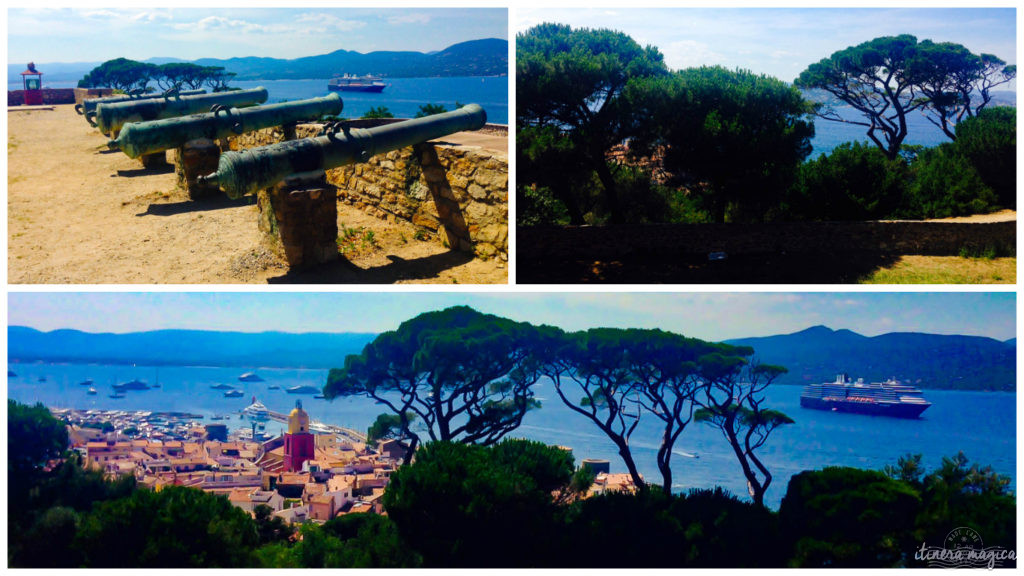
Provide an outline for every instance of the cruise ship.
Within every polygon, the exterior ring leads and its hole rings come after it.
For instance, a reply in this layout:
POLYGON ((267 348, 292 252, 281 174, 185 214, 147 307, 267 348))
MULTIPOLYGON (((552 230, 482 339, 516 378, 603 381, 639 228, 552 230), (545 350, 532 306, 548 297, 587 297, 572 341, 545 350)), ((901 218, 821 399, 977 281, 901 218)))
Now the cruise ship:
POLYGON ((342 76, 336 77, 329 81, 328 89, 334 91, 382 92, 388 85, 384 83, 381 77, 369 75, 361 76, 347 74, 342 76))
POLYGON ((917 418, 932 404, 924 399, 920 389, 904 384, 892 379, 879 383, 865 383, 862 378, 853 383, 846 374, 840 374, 835 382, 807 385, 802 392, 800 399, 801 407, 815 409, 904 418, 917 418))

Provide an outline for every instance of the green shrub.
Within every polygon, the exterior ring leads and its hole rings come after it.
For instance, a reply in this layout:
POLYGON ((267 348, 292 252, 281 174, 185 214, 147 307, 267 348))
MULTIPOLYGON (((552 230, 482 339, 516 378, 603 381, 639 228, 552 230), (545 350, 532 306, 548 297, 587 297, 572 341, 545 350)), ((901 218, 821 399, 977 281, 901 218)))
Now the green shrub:
POLYGON ((913 218, 943 218, 991 212, 997 207, 998 200, 992 189, 986 186, 969 160, 957 150, 954 144, 947 143, 935 148, 924 150, 912 164, 912 181, 901 212, 901 216, 913 218))
POLYGON ((856 142, 842 144, 827 155, 822 155, 801 165, 794 185, 787 199, 787 210, 791 218, 806 220, 830 220, 837 221, 882 219, 891 217, 902 202, 908 185, 908 166, 903 159, 889 160, 884 153, 875 146, 856 142))
POLYGON ((418 110, 414 118, 419 118, 443 113, 448 111, 444 105, 430 103, 419 106, 418 110))
POLYGON ((553 196, 549 188, 535 185, 526 186, 517 186, 517 224, 524 226, 531 226, 547 224, 568 224, 570 220, 565 205, 553 196))
POLYGON ((891 567, 904 565, 915 547, 914 528, 915 518, 921 506, 920 496, 909 484, 888 477, 882 472, 845 467, 828 467, 822 470, 800 472, 791 479, 779 512, 780 523, 791 543, 791 564, 801 567, 891 567))
POLYGON ((966 119, 956 126, 956 148, 972 164, 982 181, 995 192, 1000 206, 1008 208, 1016 208, 1016 108, 1006 106, 985 108, 978 116, 966 119))
POLYGON ((361 118, 368 119, 375 119, 394 118, 394 116, 387 107, 383 106, 378 107, 371 107, 361 118))

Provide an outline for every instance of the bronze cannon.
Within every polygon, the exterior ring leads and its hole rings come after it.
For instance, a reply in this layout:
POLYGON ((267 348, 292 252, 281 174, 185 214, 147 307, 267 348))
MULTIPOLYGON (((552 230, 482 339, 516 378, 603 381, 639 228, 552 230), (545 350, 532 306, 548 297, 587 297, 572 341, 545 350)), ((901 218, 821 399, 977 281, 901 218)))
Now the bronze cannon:
POLYGON ((212 112, 128 124, 123 127, 117 137, 107 144, 112 149, 119 149, 132 158, 180 147, 187 142, 202 138, 214 140, 246 132, 308 120, 315 120, 325 115, 339 115, 343 109, 343 102, 339 94, 331 94, 324 97, 241 109, 218 106, 212 112))
POLYGON ((95 110, 99 104, 111 104, 111 103, 168 97, 173 96, 188 96, 205 94, 206 90, 191 90, 171 92, 140 94, 126 94, 95 98, 90 98, 83 100, 81 104, 77 104, 73 107, 79 115, 84 115, 86 119, 92 126, 96 126, 94 119, 96 115, 95 110))
POLYGON ((216 184, 233 199, 271 186, 294 174, 325 170, 365 161, 374 155, 402 148, 461 131, 478 130, 486 124, 486 112, 478 104, 470 104, 453 111, 366 129, 348 128, 345 124, 329 126, 321 136, 285 142, 234 152, 227 152, 220 156, 217 172, 198 178, 201 183, 216 184))
POLYGON ((116 137, 124 125, 129 123, 169 118, 209 111, 213 105, 240 107, 256 105, 265 102, 268 96, 267 89, 261 88, 222 92, 192 96, 173 97, 120 102, 108 104, 100 103, 96 109, 96 123, 101 132, 112 137, 116 137))

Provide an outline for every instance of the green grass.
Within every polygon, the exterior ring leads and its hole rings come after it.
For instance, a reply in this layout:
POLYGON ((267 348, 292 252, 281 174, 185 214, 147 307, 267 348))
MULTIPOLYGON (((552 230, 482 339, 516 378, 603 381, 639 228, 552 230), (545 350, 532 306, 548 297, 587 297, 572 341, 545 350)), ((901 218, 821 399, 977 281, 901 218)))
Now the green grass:
POLYGON ((1016 257, 994 257, 985 253, 980 257, 944 256, 903 256, 892 265, 878 269, 860 280, 861 283, 870 284, 1012 284, 1016 282, 1016 257))

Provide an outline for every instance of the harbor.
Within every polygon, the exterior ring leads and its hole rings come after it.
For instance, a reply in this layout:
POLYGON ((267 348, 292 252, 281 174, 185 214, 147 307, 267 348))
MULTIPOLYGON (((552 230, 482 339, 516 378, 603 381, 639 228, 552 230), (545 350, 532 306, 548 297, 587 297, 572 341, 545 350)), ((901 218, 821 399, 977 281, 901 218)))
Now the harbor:
MULTIPOLYGON (((128 412, 178 413, 203 416, 192 421, 197 426, 220 422, 240 438, 251 435, 253 421, 239 417, 254 396, 277 417, 264 419, 266 435, 275 436, 285 427, 281 416, 291 411, 298 397, 311 416, 310 431, 325 430, 336 433, 364 432, 386 408, 367 398, 316 399, 313 395, 286 394, 285 389, 296 386, 322 387, 328 372, 323 369, 260 368, 258 372, 265 382, 239 383, 237 377, 254 367, 159 367, 161 389, 131 392, 121 399, 107 398, 108 383, 154 373, 152 367, 140 367, 131 373, 127 367, 77 364, 14 364, 10 368, 19 376, 8 378, 9 397, 25 403, 39 402, 54 409, 94 410, 107 413, 128 412), (225 381, 245 391, 245 398, 226 398, 211 386, 225 381), (91 397, 79 383, 90 377, 102 393, 91 397)), ((772 436, 777 448, 768 457, 780 486, 799 471, 830 466, 852 466, 878 470, 909 453, 921 453, 930 469, 968 445, 967 455, 974 461, 990 464, 1000 473, 1016 479, 1015 400, 1014 393, 925 390, 931 406, 917 419, 892 418, 800 408, 801 386, 777 386, 770 393, 769 402, 797 422, 772 436)), ((615 447, 602 437, 575 425, 576 417, 562 404, 550 383, 542 380, 535 388, 542 407, 527 414, 516 436, 571 447, 576 459, 593 458, 619 462, 615 447)), ((722 485, 736 494, 746 494, 746 486, 737 477, 732 454, 723 449, 720 433, 709 428, 692 426, 676 449, 700 458, 679 457, 673 461, 678 492, 694 487, 722 485)), ((653 419, 642 420, 630 441, 641 472, 647 477, 657 477, 656 452, 659 437, 653 419)), ((770 491, 769 504, 777 507, 783 493, 770 491)), ((126 426, 137 420, 137 416, 114 416, 126 426)))

